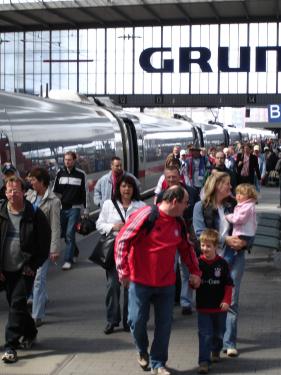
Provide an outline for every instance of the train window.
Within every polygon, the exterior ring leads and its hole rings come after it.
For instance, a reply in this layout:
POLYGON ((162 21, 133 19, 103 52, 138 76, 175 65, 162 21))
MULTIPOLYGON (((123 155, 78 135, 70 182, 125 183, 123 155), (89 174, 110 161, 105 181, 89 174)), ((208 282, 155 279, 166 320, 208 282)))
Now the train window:
POLYGON ((63 166, 63 157, 66 151, 74 151, 77 155, 77 167, 85 171, 87 178, 88 187, 90 192, 90 200, 91 204, 90 209, 93 210, 93 199, 91 199, 96 181, 101 176, 110 169, 111 159, 115 154, 115 141, 113 137, 105 140, 97 140, 90 143, 88 142, 82 142, 78 144, 57 144, 58 143, 48 144, 42 142, 32 143, 28 142, 24 143, 18 143, 15 145, 16 163, 20 175, 24 178, 33 167, 39 166, 47 169, 51 178, 51 184, 54 180, 58 169, 63 166))

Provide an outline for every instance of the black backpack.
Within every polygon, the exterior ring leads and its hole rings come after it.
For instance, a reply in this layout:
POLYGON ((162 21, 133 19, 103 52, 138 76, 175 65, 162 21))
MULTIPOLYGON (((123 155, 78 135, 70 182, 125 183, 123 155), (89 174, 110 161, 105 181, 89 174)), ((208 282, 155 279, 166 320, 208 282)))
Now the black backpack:
MULTIPOLYGON (((150 213, 147 218, 144 222, 141 228, 147 229, 146 230, 146 234, 149 234, 150 232, 153 228, 156 220, 158 219, 159 215, 159 209, 157 205, 153 205, 150 213)), ((184 221, 182 217, 176 217, 177 220, 181 226, 181 233, 182 237, 186 239, 187 237, 187 229, 184 221)))

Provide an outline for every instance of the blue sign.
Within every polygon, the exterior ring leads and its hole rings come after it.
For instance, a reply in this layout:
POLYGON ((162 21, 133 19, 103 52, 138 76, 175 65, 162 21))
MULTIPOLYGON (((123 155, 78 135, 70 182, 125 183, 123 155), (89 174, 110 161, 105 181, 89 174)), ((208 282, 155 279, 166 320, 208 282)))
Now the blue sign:
POLYGON ((275 104, 268 106, 268 122, 271 123, 281 122, 281 105, 275 104))

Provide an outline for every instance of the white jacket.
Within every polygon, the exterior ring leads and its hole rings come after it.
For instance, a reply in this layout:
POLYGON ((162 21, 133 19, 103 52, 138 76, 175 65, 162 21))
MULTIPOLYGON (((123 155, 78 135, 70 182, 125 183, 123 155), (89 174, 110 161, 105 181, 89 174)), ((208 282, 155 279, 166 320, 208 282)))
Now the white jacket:
MULTIPOLYGON (((102 234, 108 235, 112 230, 113 225, 122 222, 122 220, 111 199, 105 201, 103 205, 97 221, 96 222, 96 229, 102 234)), ((117 201, 117 203, 125 220, 127 220, 132 213, 138 209, 146 205, 143 201, 132 201, 125 213, 125 211, 121 202, 117 201)))

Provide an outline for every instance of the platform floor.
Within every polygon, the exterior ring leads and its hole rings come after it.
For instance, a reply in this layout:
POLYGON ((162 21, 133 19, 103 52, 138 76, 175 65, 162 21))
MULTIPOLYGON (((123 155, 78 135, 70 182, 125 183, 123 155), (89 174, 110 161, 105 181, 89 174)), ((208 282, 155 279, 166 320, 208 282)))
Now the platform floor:
MULTIPOLYGON (((136 364, 136 354, 130 334, 118 329, 112 335, 106 336, 103 332, 105 321, 104 297, 106 280, 103 270, 88 262, 87 258, 95 241, 95 235, 91 235, 86 238, 80 239, 79 244, 81 251, 79 262, 71 271, 64 272, 55 266, 51 267, 49 277, 49 301, 45 325, 39 328, 38 342, 32 351, 19 351, 19 362, 9 365, 0 363, 0 375, 125 375, 140 375, 144 373, 136 364)), ((238 348, 240 353, 238 358, 231 359, 224 357, 221 363, 214 365, 211 374, 246 374, 281 375, 281 270, 274 267, 271 254, 265 248, 247 255, 247 266, 241 289, 241 295, 238 348)), ((175 375, 188 375, 196 373, 198 350, 196 322, 196 312, 191 316, 182 316, 180 308, 175 306, 173 328, 171 337, 168 366, 175 375)), ((277 207, 279 203, 279 188, 264 188, 257 209, 258 211, 281 212, 277 207)), ((0 322, 1 342, 4 343, 4 329, 7 316, 7 306, 4 293, 0 293, 0 322)), ((150 334, 153 332, 150 324, 150 334)))

